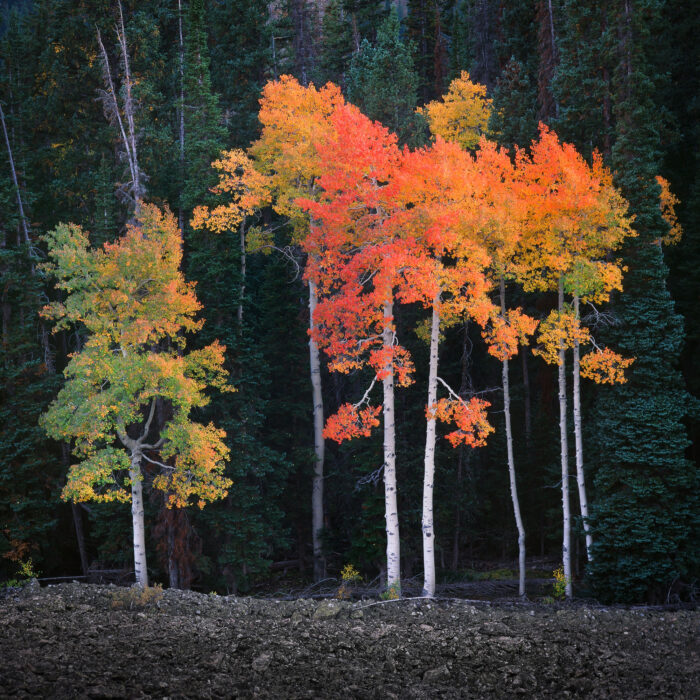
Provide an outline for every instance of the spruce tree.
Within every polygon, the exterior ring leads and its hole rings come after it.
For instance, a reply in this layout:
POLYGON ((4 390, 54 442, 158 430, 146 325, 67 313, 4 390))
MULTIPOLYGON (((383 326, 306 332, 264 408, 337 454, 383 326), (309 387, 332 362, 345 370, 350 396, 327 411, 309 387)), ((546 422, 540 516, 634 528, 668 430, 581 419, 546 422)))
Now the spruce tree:
POLYGON ((196 204, 201 204, 209 187, 215 183, 216 177, 210 166, 212 161, 219 155, 225 144, 226 132, 218 99, 212 88, 205 20, 204 0, 190 0, 187 21, 185 25, 184 88, 184 165, 181 205, 183 210, 189 215, 196 204))
POLYGON ((618 60, 613 85, 613 108, 616 119, 616 139, 611 154, 618 182, 636 217, 634 227, 638 234, 622 251, 629 270, 624 279, 624 291, 614 306, 619 325, 609 331, 609 340, 623 355, 636 357, 625 384, 607 389, 596 404, 594 435, 599 448, 594 460, 595 501, 593 511, 594 542, 590 571, 595 589, 600 599, 624 601, 665 601, 675 581, 687 579, 697 564, 698 505, 696 468, 683 455, 689 442, 683 421, 691 404, 678 367, 684 336, 682 317, 676 312, 667 287, 668 269, 664 263, 660 240, 669 228, 660 215, 658 186, 660 111, 654 100, 654 82, 648 59, 653 37, 651 31, 662 2, 649 0, 645 12, 627 2, 615 3, 618 60))
POLYGON ((378 121, 397 134, 401 142, 415 142, 420 136, 418 126, 419 122, 414 112, 417 101, 418 77, 413 64, 411 46, 403 42, 400 35, 400 25, 396 11, 392 11, 379 27, 376 42, 372 43, 365 39, 351 61, 347 89, 349 101, 359 107, 370 119, 378 121))

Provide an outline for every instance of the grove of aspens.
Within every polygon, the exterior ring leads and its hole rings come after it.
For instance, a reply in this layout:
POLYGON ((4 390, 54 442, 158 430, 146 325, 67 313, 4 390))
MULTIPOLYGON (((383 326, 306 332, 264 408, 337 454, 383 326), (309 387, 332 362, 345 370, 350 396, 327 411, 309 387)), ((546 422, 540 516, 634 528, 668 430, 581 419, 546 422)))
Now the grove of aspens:
POLYGON ((522 597, 529 579, 553 579, 559 595, 608 603, 678 603, 697 600, 700 583, 698 468, 700 451, 700 4, 677 0, 278 0, 6 0, 0 3, 0 308, 0 586, 27 572, 43 581, 106 580, 239 595, 309 592, 324 582, 361 582, 389 600, 405 595, 406 586, 432 598, 454 582, 505 578, 522 597))

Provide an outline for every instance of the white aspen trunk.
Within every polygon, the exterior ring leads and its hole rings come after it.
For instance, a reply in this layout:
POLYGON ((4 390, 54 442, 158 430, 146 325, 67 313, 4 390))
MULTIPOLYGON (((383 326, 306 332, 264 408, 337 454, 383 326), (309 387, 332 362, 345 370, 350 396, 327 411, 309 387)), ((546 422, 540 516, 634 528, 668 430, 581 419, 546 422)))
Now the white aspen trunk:
POLYGON ((11 145, 8 133, 3 109, 0 103, 0 122, 1 120, 6 145, 11 172, 12 180, 16 195, 21 228, 23 237, 23 241, 26 245, 30 244, 29 232, 21 195, 21 191, 18 182, 11 145))
MULTIPOLYGON (((585 482, 583 455, 582 428, 580 398, 580 351, 579 342, 575 340, 573 346, 573 407, 575 442, 575 454, 577 481, 581 514, 585 536, 587 561, 591 562, 592 534, 588 519, 589 513, 585 482)), ((574 311, 577 321, 579 317, 579 297, 574 295, 574 311)))
POLYGON ((131 481, 132 501, 132 518, 135 578, 137 584, 144 588, 148 586, 148 579, 146 555, 144 513, 143 490, 140 468, 141 454, 137 451, 132 453, 129 473, 131 481))
POLYGON ((314 577, 316 581, 323 579, 325 575, 325 560, 323 556, 322 536, 324 517, 324 469, 325 447, 323 435, 324 421, 324 410, 322 392, 320 359, 318 346, 313 337, 315 326, 314 315, 317 303, 317 289, 314 281, 309 281, 309 323, 311 334, 309 340, 310 367, 313 399, 314 447, 315 452, 314 469, 312 481, 312 536, 314 577))
MULTIPOLYGON (((572 597, 572 574, 570 544, 570 530, 571 524, 569 490, 568 457, 567 414, 567 404, 565 366, 565 349, 564 342, 560 340, 559 347, 558 374, 560 417, 561 470, 563 529, 562 556, 566 588, 565 592, 567 597, 572 597)), ((563 313, 564 298, 563 279, 559 278, 558 304, 559 314, 563 313)))
MULTIPOLYGON (((519 596, 525 596, 525 561, 526 557, 525 540, 525 531, 521 514, 517 489, 512 433, 510 405, 509 376, 509 366, 508 359, 503 359, 502 364, 502 378, 504 398, 504 410, 507 446, 507 454, 509 475, 511 496, 518 535, 519 561, 519 596)), ((504 319, 506 316, 505 281, 502 277, 500 283, 500 292, 501 312, 504 319)))
MULTIPOLYGON (((384 453, 385 515, 387 539, 387 585, 400 597, 400 547, 397 493, 395 439, 394 373, 393 368, 393 360, 389 359, 384 368, 385 375, 383 383, 384 453)), ((383 339, 384 349, 392 350, 394 341, 393 318, 393 305, 391 300, 384 303, 384 316, 383 339)))
MULTIPOLYGON (((435 465, 436 420, 433 416, 427 420, 424 468, 422 525, 424 570, 424 582, 422 596, 434 598, 436 581, 434 544, 435 542, 433 504, 435 465)), ((440 300, 438 294, 433 301, 432 311, 429 365, 428 396, 428 408, 434 406, 437 401, 437 386, 440 319, 440 300)))
POLYGON ((184 188, 185 166, 185 129, 184 110, 185 106, 184 97, 184 45, 182 23, 182 13, 181 0, 178 0, 178 19, 179 41, 179 67, 180 89, 179 126, 179 148, 180 168, 181 182, 180 201, 178 211, 179 227, 184 238, 184 212, 182 204, 182 189, 184 188))

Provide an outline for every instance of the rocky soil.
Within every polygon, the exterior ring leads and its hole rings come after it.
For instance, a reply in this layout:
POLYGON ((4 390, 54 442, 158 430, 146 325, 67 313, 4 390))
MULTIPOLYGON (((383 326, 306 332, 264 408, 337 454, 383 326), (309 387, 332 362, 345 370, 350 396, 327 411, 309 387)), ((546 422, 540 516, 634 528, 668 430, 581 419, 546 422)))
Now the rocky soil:
POLYGON ((357 698, 499 698, 503 697, 670 698, 700 698, 700 650, 698 644, 699 612, 504 603, 492 604, 463 601, 279 601, 215 596, 168 590, 145 597, 136 590, 73 583, 39 589, 36 585, 0 596, 0 698, 96 698, 187 697, 357 698))

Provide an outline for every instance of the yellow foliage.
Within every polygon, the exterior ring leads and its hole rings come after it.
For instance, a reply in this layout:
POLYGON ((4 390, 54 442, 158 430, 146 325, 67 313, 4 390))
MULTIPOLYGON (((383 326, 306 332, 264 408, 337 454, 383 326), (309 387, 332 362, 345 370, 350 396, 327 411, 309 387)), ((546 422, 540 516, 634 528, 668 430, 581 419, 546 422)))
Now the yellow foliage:
POLYGON ((457 142, 462 148, 475 149, 482 135, 486 133, 493 100, 486 97, 486 86, 471 82, 468 72, 462 71, 460 77, 452 81, 446 95, 440 100, 432 101, 418 111, 427 118, 431 132, 447 141, 457 142))
POLYGON ((624 375, 624 370, 634 362, 634 358, 625 358, 618 354, 608 348, 601 350, 597 349, 594 351, 585 355, 581 360, 580 365, 580 370, 581 376, 588 378, 599 384, 606 384, 625 383, 626 379, 624 375))
POLYGON ((540 325, 538 339, 541 345, 533 350, 533 354, 540 356, 549 364, 559 365, 559 348, 571 348, 576 340, 581 344, 587 344, 590 340, 590 335, 587 329, 583 328, 573 313, 568 309, 562 313, 554 309, 540 325))
POLYGON ((660 241, 665 245, 675 245, 680 242, 683 232, 677 217, 675 208, 681 202, 670 190, 670 185, 668 181, 661 176, 657 176, 656 180, 661 188, 660 199, 659 203, 663 218, 668 224, 670 228, 669 231, 660 241))

